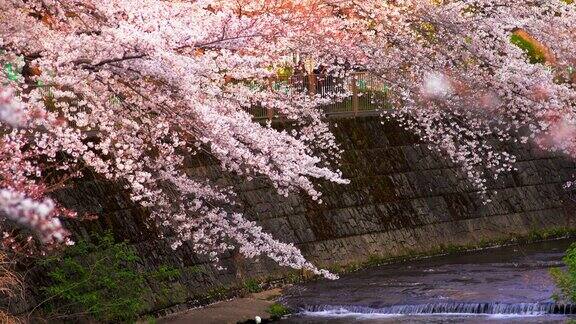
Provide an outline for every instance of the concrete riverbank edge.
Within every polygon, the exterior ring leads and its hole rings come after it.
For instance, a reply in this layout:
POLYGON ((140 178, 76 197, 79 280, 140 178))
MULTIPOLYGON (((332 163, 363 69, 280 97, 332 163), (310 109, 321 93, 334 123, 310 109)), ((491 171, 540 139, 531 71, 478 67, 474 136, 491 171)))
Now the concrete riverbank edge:
MULTIPOLYGON (((282 293, 282 288, 293 284, 322 279, 309 273, 295 270, 289 272, 288 276, 263 278, 251 286, 253 291, 257 285, 258 291, 249 292, 246 287, 236 285, 212 289, 204 294, 183 304, 178 305, 155 312, 142 317, 142 324, 154 318, 162 324, 193 322, 195 318, 202 319, 202 323, 248 323, 258 316, 262 318, 264 322, 272 320, 274 314, 270 314, 270 307, 276 304, 282 293)), ((410 253, 400 256, 391 257, 374 255, 361 262, 344 263, 328 268, 331 272, 341 275, 376 266, 412 261, 440 256, 457 254, 498 247, 527 244, 564 239, 576 239, 576 228, 559 227, 545 230, 535 230, 525 235, 521 235, 499 239, 483 240, 468 244, 439 246, 427 252, 410 253)), ((287 310, 292 312, 297 310, 287 310)))

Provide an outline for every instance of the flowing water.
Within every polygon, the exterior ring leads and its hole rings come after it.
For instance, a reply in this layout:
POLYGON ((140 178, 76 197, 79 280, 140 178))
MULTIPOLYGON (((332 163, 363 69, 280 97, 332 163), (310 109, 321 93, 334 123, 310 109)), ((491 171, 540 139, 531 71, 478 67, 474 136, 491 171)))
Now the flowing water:
POLYGON ((288 289, 282 301, 295 309, 300 310, 298 314, 280 321, 284 323, 491 323, 563 323, 576 318, 576 305, 554 303, 551 297, 556 289, 548 272, 551 267, 563 267, 562 255, 572 241, 562 240, 527 245, 506 247, 466 253, 461 255, 437 257, 416 261, 371 268, 343 276, 337 281, 318 281, 295 286, 288 289))

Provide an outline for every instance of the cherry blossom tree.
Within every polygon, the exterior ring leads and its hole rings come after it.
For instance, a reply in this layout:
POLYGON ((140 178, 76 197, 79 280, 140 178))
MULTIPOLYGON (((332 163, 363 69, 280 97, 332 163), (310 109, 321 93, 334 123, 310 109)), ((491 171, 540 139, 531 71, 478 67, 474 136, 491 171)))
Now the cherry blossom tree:
POLYGON ((337 166, 340 150, 319 106, 347 95, 316 96, 290 86, 278 91, 269 86, 275 76, 275 67, 296 52, 324 66, 330 74, 346 79, 353 69, 364 69, 385 83, 386 104, 396 108, 386 114, 461 165, 479 192, 486 192, 486 177, 513 169, 515 157, 498 146, 498 141, 532 141, 545 148, 573 155, 575 87, 569 82, 575 62, 573 23, 576 19, 574 5, 561 1, 479 0, 437 1, 396 0, 390 1, 315 0, 235 1, 211 0, 181 1, 7 0, 0 2, 0 61, 5 72, 0 77, 0 120, 2 124, 0 211, 12 220, 36 230, 44 241, 63 241, 66 235, 56 216, 75 216, 49 198, 52 190, 90 170, 111 181, 125 182, 133 200, 150 210, 153 219, 166 228, 175 249, 184 241, 191 241, 196 251, 214 256, 236 246, 247 258, 265 254, 281 264, 333 277, 307 261, 295 246, 279 242, 246 217, 227 208, 235 203, 234 190, 186 174, 184 157, 200 153, 214 156, 223 170, 249 179, 267 179, 281 195, 299 191, 321 204, 321 193, 314 183, 315 179, 347 184, 337 166), (275 130, 271 125, 255 122, 247 111, 254 106, 268 107, 300 127, 290 132, 275 130), (534 64, 509 38, 521 31, 549 50, 547 62, 534 64))
MULTIPOLYGON (((302 91, 276 91, 268 86, 275 73, 274 66, 297 50, 331 67, 332 73, 338 73, 341 63, 365 59, 355 45, 358 35, 344 31, 357 26, 338 15, 340 4, 336 1, 125 1, 13 1, 0 3, 1 62, 9 70, 0 82, 18 97, 18 104, 8 103, 2 105, 3 126, 7 131, 3 141, 25 156, 6 156, 15 165, 2 173, 2 178, 19 184, 7 184, 6 207, 18 206, 18 199, 35 212, 9 211, 9 217, 38 230, 35 218, 49 218, 58 232, 52 210, 55 204, 43 196, 55 185, 44 183, 48 173, 65 174, 69 177, 80 177, 87 167, 109 180, 126 182, 132 199, 151 210, 151 217, 168 229, 175 248, 184 240, 191 240, 196 250, 214 256, 236 245, 245 256, 268 255, 281 264, 329 275, 306 261, 294 246, 276 241, 243 215, 229 211, 222 206, 234 203, 234 191, 186 175, 183 162, 186 156, 202 152, 217 158, 223 170, 247 177, 265 177, 282 194, 300 190, 319 202, 321 195, 311 179, 321 179, 343 184, 347 182, 331 161, 338 159, 339 149, 317 105, 330 99, 310 96, 302 91), (254 105, 273 109, 301 127, 289 133, 253 121, 246 109, 254 105), (32 113, 39 117, 25 122, 32 113), (35 194, 28 201, 27 190, 35 194)), ((63 235, 55 233, 46 237, 61 240, 63 235)))

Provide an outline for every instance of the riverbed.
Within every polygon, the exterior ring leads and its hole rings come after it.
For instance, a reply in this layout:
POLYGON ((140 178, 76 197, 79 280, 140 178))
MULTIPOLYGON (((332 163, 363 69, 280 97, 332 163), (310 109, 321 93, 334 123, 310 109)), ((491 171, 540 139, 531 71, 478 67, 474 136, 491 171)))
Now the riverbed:
POLYGON ((566 249, 574 240, 560 240, 526 245, 495 248, 455 255, 435 257, 421 260, 370 268, 342 276, 340 280, 333 281, 323 280, 294 286, 285 290, 282 302, 297 310, 298 314, 281 321, 281 323, 485 323, 560 323, 576 318, 576 306, 555 303, 552 297, 555 291, 555 286, 549 274, 550 268, 563 266, 562 258, 566 249))

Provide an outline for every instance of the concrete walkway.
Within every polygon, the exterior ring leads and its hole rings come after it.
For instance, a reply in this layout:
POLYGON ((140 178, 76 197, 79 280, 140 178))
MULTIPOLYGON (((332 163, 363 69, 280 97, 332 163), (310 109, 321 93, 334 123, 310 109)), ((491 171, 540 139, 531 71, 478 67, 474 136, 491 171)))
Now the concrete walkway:
POLYGON ((190 323, 223 324, 234 324, 252 319, 259 315, 262 319, 266 319, 270 317, 266 310, 273 304, 281 294, 281 288, 271 290, 255 294, 245 298, 240 298, 216 303, 200 308, 192 309, 169 315, 163 318, 158 319, 157 324, 186 324, 190 323))

